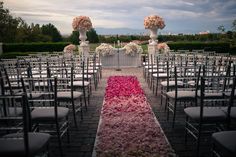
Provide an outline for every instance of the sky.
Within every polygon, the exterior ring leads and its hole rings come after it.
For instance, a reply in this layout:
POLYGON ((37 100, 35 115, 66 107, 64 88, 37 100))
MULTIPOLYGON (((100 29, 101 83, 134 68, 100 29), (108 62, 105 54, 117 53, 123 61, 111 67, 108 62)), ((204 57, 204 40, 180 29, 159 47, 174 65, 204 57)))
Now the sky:
POLYGON ((92 22, 93 26, 97 32, 101 29, 109 31, 115 31, 118 29, 126 29, 132 32, 133 29, 140 30, 140 34, 144 29, 143 22, 145 17, 149 15, 160 15, 164 20, 166 25, 165 29, 158 31, 164 34, 169 33, 198 33, 203 31, 218 32, 217 28, 221 25, 225 26, 226 30, 231 30, 232 23, 236 18, 236 0, 128 0, 54 0, 3 0, 4 4, 4 8, 8 8, 12 15, 23 18, 28 24, 32 23, 45 24, 51 23, 55 25, 62 34, 70 34, 73 30, 71 25, 74 17, 82 15, 89 16, 92 22))

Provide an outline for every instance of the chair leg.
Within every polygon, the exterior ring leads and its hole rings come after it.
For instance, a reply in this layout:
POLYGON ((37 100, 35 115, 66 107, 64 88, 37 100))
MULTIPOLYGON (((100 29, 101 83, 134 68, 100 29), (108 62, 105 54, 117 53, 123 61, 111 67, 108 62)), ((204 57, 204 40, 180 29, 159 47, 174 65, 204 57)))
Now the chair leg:
POLYGON ((85 106, 85 107, 87 111, 87 104, 86 97, 86 93, 84 87, 83 88, 83 94, 85 106))
POLYGON ((167 107, 168 99, 166 95, 165 100, 165 106, 164 110, 166 111, 167 107))
POLYGON ((159 84, 158 79, 157 77, 156 84, 156 89, 155 94, 157 97, 158 87, 158 82, 159 84))
POLYGON ((74 100, 72 100, 72 109, 74 122, 76 128, 78 128, 76 116, 76 111, 75 107, 74 100))
POLYGON ((200 156, 200 145, 201 139, 200 141, 201 137, 201 126, 202 126, 200 122, 199 127, 197 141, 197 148, 196 153, 198 157, 200 156))
POLYGON ((67 143, 70 143, 70 139, 69 128, 69 119, 68 121, 69 117, 68 116, 66 117, 67 123, 67 131, 66 129, 67 135, 67 143))
POLYGON ((58 120, 56 123, 56 129, 58 140, 59 147, 60 155, 61 157, 65 156, 63 154, 62 144, 60 134, 60 130, 58 120))
POLYGON ((187 143, 188 131, 187 130, 188 124, 188 120, 189 120, 188 116, 186 116, 186 120, 185 129, 185 146, 187 143))
POLYGON ((83 116, 82 103, 82 98, 80 98, 80 108, 81 120, 83 120, 83 116))
POLYGON ((162 92, 161 94, 161 98, 160 102, 161 100, 160 104, 162 107, 163 97, 162 92))
POLYGON ((172 128, 174 128, 176 115, 176 105, 177 101, 175 100, 174 104, 173 115, 172 128))
POLYGON ((167 99, 167 121, 169 121, 169 99, 167 99))

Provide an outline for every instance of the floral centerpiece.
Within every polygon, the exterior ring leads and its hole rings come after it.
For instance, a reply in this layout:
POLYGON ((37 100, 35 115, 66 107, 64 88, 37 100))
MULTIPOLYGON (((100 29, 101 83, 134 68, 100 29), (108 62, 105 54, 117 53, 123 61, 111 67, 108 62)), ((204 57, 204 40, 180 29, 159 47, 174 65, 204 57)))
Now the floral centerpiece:
POLYGON ((90 30, 92 28, 92 24, 90 18, 86 16, 80 16, 76 17, 73 19, 72 26, 74 30, 84 29, 85 30, 90 30))
POLYGON ((154 15, 150 15, 150 16, 145 17, 144 21, 144 25, 145 29, 150 29, 157 28, 162 29, 166 26, 165 25, 163 18, 159 17, 161 16, 154 15))
POLYGON ((68 53, 71 54, 77 50, 77 49, 76 45, 70 44, 66 46, 65 46, 63 51, 64 53, 68 53))
POLYGON ((104 56, 109 56, 114 55, 114 48, 109 44, 103 43, 95 49, 95 51, 96 53, 101 55, 104 56))
POLYGON ((86 16, 79 16, 77 17, 76 17, 73 19, 72 26, 75 31, 79 31, 80 34, 79 39, 81 40, 80 45, 81 46, 88 46, 88 42, 86 42, 87 36, 86 37, 86 32, 92 28, 92 24, 90 18, 86 16))
POLYGON ((160 54, 165 54, 170 52, 170 50, 169 46, 165 43, 161 43, 157 45, 158 51, 160 54))
POLYGON ((157 15, 152 15, 145 17, 144 21, 144 25, 145 29, 149 29, 150 31, 150 36, 151 40, 149 42, 150 45, 155 45, 158 43, 156 42, 157 36, 157 30, 159 29, 163 29, 165 26, 164 20, 159 16, 157 15))
POLYGON ((125 54, 129 55, 134 56, 137 54, 141 54, 143 51, 142 47, 133 42, 131 42, 129 43, 124 46, 125 52, 125 54))

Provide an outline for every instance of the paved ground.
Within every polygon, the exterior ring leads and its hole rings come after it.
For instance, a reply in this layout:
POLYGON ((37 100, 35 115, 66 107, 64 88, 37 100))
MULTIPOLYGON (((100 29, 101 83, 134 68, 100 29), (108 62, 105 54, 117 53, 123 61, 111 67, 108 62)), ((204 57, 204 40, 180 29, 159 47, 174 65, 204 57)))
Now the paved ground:
MULTIPOLYGON (((194 156, 195 152, 195 145, 194 141, 190 137, 187 145, 184 144, 184 121, 185 119, 182 110, 177 114, 177 120, 176 125, 174 129, 171 128, 171 123, 166 120, 166 114, 163 108, 160 104, 160 99, 159 92, 156 97, 148 87, 144 79, 142 72, 142 68, 126 68, 121 71, 115 71, 115 69, 109 69, 103 68, 103 78, 100 80, 97 91, 93 90, 90 105, 87 112, 84 112, 84 120, 80 122, 78 130, 73 125, 71 122, 70 135, 71 142, 68 145, 66 138, 63 139, 63 149, 65 156, 70 157, 91 157, 93 149, 98 124, 99 120, 100 112, 102 106, 105 90, 107 78, 110 76, 119 75, 132 75, 137 76, 145 92, 149 102, 168 139, 173 148, 178 156, 183 157, 189 157, 194 156)), ((53 139, 50 145, 50 156, 54 157, 59 156, 58 148, 56 139, 53 139)), ((208 143, 202 149, 202 156, 209 156, 210 149, 210 145, 209 141, 204 141, 208 143)), ((78 117, 79 120, 79 114, 78 117)))

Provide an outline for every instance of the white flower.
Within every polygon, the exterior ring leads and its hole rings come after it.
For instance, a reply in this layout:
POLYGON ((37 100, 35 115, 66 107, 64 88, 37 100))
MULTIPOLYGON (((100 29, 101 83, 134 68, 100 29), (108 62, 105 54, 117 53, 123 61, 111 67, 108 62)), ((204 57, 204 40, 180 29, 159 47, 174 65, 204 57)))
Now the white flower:
POLYGON ((76 51, 76 49, 77 49, 75 45, 71 44, 66 46, 65 45, 63 52, 66 53, 74 53, 72 52, 76 51))
POLYGON ((124 46, 125 50, 125 54, 133 56, 136 54, 142 53, 143 51, 142 47, 136 44, 136 43, 131 42, 129 43, 128 44, 124 46))
POLYGON ((114 55, 114 48, 109 44, 103 43, 95 49, 95 51, 96 53, 101 55, 104 56, 109 56, 114 55))

